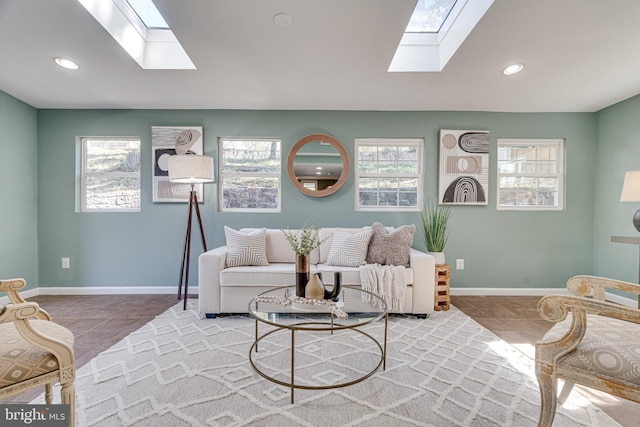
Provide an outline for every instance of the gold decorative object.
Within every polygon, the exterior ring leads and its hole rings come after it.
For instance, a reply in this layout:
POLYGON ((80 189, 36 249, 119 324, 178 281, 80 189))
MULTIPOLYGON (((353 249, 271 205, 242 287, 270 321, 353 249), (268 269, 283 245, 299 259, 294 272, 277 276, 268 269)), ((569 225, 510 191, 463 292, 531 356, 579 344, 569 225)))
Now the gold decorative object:
POLYGON ((313 273, 305 288, 305 298, 309 299, 313 299, 320 300, 324 299, 324 287, 317 273, 313 273))

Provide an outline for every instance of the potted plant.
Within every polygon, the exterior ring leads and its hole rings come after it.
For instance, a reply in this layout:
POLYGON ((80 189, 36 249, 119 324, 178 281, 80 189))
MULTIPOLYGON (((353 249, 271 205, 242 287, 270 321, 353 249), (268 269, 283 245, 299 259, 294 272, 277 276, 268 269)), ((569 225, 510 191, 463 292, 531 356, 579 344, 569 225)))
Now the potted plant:
POLYGON ((310 265, 309 260, 309 256, 313 250, 320 246, 329 236, 321 241, 318 238, 318 233, 313 224, 306 220, 302 228, 294 232, 288 228, 281 230, 296 255, 296 295, 304 298, 304 288, 309 280, 310 265))
POLYGON ((448 222, 450 214, 450 206, 446 205, 438 205, 428 200, 421 213, 421 221, 426 249, 429 253, 435 257, 436 261, 436 265, 445 265, 444 248, 447 242, 449 236, 448 229, 448 222))

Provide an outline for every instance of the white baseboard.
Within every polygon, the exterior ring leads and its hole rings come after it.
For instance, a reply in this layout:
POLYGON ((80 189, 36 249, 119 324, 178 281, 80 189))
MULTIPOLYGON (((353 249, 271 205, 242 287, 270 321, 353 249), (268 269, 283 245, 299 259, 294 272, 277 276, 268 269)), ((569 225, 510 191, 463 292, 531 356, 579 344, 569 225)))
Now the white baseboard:
MULTIPOLYGON (((41 287, 19 292, 24 299, 42 295, 123 295, 146 294, 177 294, 177 286, 125 287, 118 287, 115 286, 111 287, 41 287)), ((189 286, 189 295, 198 294, 198 286, 189 286)), ((0 304, 5 304, 9 302, 8 297, 0 297, 0 304)))
MULTIPOLYGON (((456 288, 452 287, 450 290, 452 296, 542 296, 554 294, 570 295, 569 291, 565 288, 456 288)), ((613 302, 629 307, 638 308, 638 301, 636 300, 608 292, 606 292, 606 299, 613 302)))
MULTIPOLYGON (((20 293, 23 298, 29 298, 40 295, 85 295, 160 294, 177 294, 177 286, 134 287, 117 287, 46 287, 31 289, 20 293)), ((565 288, 456 288, 452 287, 450 290, 452 296, 542 296, 554 294, 570 294, 565 288)), ((606 293, 607 300, 626 306, 638 308, 638 301, 611 293, 606 293)), ((198 288, 196 285, 189 288, 189 294, 198 294, 198 288)), ((9 302, 7 297, 0 297, 0 304, 5 304, 9 302)))
POLYGON ((562 293, 569 293, 565 288, 554 288, 459 288, 451 287, 450 289, 451 295, 462 296, 541 296, 562 293))
MULTIPOLYGON (((119 295, 138 294, 170 294, 177 293, 177 286, 124 287, 53 287, 37 288, 39 291, 39 295, 119 295)), ((190 294, 198 294, 198 286, 190 286, 188 290, 190 294)))

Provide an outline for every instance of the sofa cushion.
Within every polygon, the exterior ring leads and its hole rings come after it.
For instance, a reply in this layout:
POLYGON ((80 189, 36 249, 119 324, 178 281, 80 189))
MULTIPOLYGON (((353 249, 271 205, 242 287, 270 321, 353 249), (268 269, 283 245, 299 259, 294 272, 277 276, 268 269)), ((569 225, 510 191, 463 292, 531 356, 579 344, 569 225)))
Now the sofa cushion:
POLYGON ((366 263, 373 264, 404 266, 409 266, 410 262, 410 249, 413 242, 413 238, 415 230, 415 225, 404 225, 396 229, 389 230, 381 222, 374 222, 372 226, 373 233, 370 240, 366 259, 366 263))
POLYGON ((358 233, 354 234, 342 231, 337 231, 333 236, 330 251, 327 260, 327 265, 357 267, 366 263, 365 259, 367 254, 368 245, 372 234, 372 230, 363 230, 358 233))
MULTIPOLYGON (((342 284, 346 286, 353 285, 360 286, 361 282, 360 277, 360 267, 355 267, 333 266, 325 264, 318 264, 316 271, 322 274, 322 282, 331 285, 334 283, 334 273, 338 271, 342 273, 342 284)), ((414 280, 413 268, 405 268, 406 281, 408 286, 412 285, 414 280)), ((313 267, 311 271, 314 271, 313 267)))
MULTIPOLYGON (((272 287, 285 286, 289 285, 294 286, 296 282, 295 265, 290 263, 272 263, 267 266, 243 266, 223 269, 220 273, 220 286, 224 287, 231 286, 259 286, 272 287)), ((316 272, 315 267, 311 266, 311 272, 316 272)))
MULTIPOLYGON (((252 285, 259 286, 278 286, 295 285, 295 266, 289 263, 271 263, 267 266, 246 266, 227 268, 220 272, 220 286, 252 285)), ((311 273, 317 272, 322 273, 322 282, 331 285, 334 283, 334 272, 338 271, 342 273, 342 284, 346 286, 353 285, 360 286, 360 278, 359 267, 332 266, 325 264, 311 265, 311 273)), ((405 270, 407 285, 413 284, 413 269, 407 267, 405 270)))
POLYGON ((259 229, 249 233, 243 233, 226 226, 224 227, 227 249, 227 254, 225 263, 226 267, 249 266, 263 266, 268 264, 266 253, 266 229, 259 229))

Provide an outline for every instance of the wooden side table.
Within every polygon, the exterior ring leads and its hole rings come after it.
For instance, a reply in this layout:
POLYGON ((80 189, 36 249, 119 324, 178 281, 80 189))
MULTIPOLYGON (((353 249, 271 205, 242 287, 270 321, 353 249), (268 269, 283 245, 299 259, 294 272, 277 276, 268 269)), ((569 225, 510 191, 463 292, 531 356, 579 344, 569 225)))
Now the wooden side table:
POLYGON ((450 266, 446 264, 442 265, 436 265, 435 269, 434 304, 434 311, 446 310, 445 311, 450 309, 450 266))

